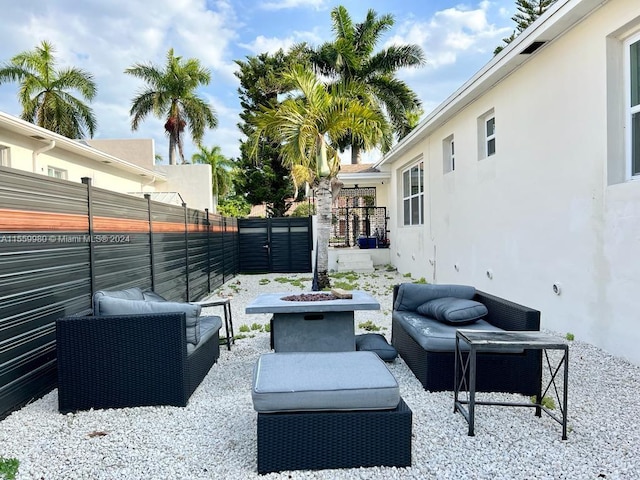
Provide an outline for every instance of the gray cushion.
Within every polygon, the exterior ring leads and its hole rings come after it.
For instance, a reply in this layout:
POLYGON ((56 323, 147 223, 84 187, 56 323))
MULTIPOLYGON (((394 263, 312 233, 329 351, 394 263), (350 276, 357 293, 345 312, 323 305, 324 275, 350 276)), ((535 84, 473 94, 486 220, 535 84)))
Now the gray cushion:
MULTIPOLYGON (((427 317, 411 312, 399 312, 393 311, 392 316, 393 320, 401 323, 406 331, 425 351, 432 352, 455 352, 456 326, 449 325, 427 317)), ((504 331, 482 319, 474 323, 464 327, 465 330, 504 331)), ((460 342, 461 350, 468 351, 468 345, 464 342, 460 342)), ((520 353, 523 349, 515 348, 505 353, 520 353)))
POLYGON ((144 298, 143 293, 141 289, 137 287, 133 287, 127 289, 110 291, 102 290, 95 292, 92 300, 93 304, 93 309, 94 315, 104 315, 100 310, 99 299, 106 297, 133 300, 143 300, 144 298))
POLYGON ((356 335, 356 351, 371 351, 377 354, 383 361, 392 362, 398 355, 397 350, 391 345, 387 341, 383 335, 375 333, 367 333, 367 334, 356 335))
POLYGON ((167 299, 156 293, 153 291, 149 290, 143 292, 143 299, 147 301, 165 302, 168 300, 167 299))
MULTIPOLYGON (((187 355, 189 355, 199 348, 206 344, 209 339, 218 333, 222 325, 221 317, 217 316, 200 316, 199 319, 201 336, 197 346, 187 342, 187 355)), ((214 341, 219 342, 219 335, 214 341)))
POLYGON ((254 409, 259 412, 347 410, 370 410, 393 409, 398 405, 400 398, 398 383, 384 363, 375 353, 362 351, 342 352, 267 353, 260 356, 254 368, 252 395, 254 409))
POLYGON ((105 296, 98 299, 99 307, 101 315, 120 315, 150 313, 163 313, 184 312, 186 315, 186 334, 187 342, 197 346, 200 339, 200 325, 199 316, 201 311, 201 307, 195 304, 172 302, 153 302, 141 300, 131 300, 108 297, 105 296))
POLYGON ((417 308, 417 312, 423 315, 434 318, 440 322, 457 325, 468 325, 487 315, 488 311, 484 304, 472 300, 450 297, 444 297, 428 301, 417 308))
POLYGON ((476 295, 475 287, 463 285, 450 285, 446 284, 440 285, 405 283, 399 286, 393 309, 400 311, 417 311, 418 307, 428 301, 439 298, 446 297, 453 297, 471 300, 476 295))

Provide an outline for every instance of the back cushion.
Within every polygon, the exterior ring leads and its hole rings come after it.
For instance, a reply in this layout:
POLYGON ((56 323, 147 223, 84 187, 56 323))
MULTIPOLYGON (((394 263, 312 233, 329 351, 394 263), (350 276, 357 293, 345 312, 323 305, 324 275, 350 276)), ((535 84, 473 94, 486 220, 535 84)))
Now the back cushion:
POLYGON ((94 293, 92 301, 93 303, 93 309, 94 315, 100 315, 104 314, 100 311, 100 307, 99 300, 102 298, 107 297, 119 299, 138 300, 143 300, 144 297, 141 289, 137 287, 133 287, 128 289, 112 291, 101 290, 94 293))
POLYGON ((399 286, 398 293, 393 308, 395 310, 417 311, 417 308, 424 303, 434 299, 446 297, 453 297, 472 300, 476 292, 475 287, 463 285, 452 285, 444 284, 440 285, 424 284, 404 283, 399 286))
POLYGON ((99 298, 99 304, 101 315, 125 315, 130 314, 163 313, 184 312, 186 316, 186 339, 190 344, 197 345, 200 340, 200 324, 199 317, 201 310, 200 305, 186 303, 172 302, 155 302, 139 300, 133 300, 105 297, 99 298))
POLYGON ((484 304, 472 300, 450 297, 445 297, 434 299, 427 302, 417 308, 417 312, 428 317, 434 318, 436 320, 443 323, 455 325, 468 325, 487 315, 488 311, 484 304))

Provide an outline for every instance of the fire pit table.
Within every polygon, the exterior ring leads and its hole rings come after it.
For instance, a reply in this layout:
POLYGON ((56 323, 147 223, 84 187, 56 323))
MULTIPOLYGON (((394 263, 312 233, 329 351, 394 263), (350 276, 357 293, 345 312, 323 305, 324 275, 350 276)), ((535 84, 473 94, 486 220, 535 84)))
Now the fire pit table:
POLYGON ((257 314, 272 313, 271 326, 271 347, 277 352, 324 352, 355 351, 354 311, 359 310, 380 310, 380 305, 376 299, 364 291, 354 290, 350 299, 326 298, 331 296, 323 292, 309 292, 300 294, 282 293, 273 293, 261 294, 244 309, 247 314, 257 314))

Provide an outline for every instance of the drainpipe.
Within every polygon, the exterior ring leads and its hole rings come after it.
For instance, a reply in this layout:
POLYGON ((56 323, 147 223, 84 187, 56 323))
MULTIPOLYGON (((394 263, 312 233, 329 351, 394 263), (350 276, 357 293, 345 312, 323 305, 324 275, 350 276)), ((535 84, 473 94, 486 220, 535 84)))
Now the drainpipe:
POLYGON ((39 149, 33 151, 32 155, 32 159, 33 173, 38 173, 37 170, 37 156, 42 153, 43 153, 52 149, 56 146, 55 140, 49 140, 49 144, 39 149))

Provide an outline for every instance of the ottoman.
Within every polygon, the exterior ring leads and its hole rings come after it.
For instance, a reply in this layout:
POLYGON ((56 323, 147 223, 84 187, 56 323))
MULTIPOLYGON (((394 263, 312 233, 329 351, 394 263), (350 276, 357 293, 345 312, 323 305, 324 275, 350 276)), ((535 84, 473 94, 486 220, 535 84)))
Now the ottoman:
POLYGON ((402 467, 411 465, 411 444, 412 412, 400 397, 397 382, 382 360, 374 352, 309 352, 269 353, 261 356, 254 367, 252 394, 254 409, 258 412, 257 429, 258 472, 261 474, 286 470, 312 470, 334 468, 351 468, 375 466, 391 466, 402 467))

